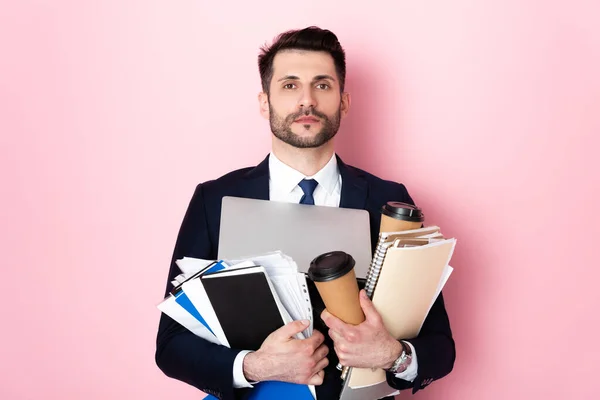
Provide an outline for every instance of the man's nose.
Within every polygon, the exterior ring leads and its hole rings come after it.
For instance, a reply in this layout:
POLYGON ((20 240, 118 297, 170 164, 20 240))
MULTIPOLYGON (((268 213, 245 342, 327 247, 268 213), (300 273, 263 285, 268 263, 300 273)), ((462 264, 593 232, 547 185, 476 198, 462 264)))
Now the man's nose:
POLYGON ((306 109, 311 108, 315 108, 317 104, 316 99, 312 90, 310 89, 305 89, 302 93, 302 95, 300 99, 300 104, 301 108, 306 109))

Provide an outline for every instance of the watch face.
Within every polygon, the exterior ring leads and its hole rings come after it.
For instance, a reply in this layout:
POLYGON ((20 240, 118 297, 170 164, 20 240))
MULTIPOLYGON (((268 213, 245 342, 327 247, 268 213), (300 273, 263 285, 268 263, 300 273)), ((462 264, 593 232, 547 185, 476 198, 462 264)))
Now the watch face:
POLYGON ((399 364, 397 369, 396 372, 396 373, 400 373, 404 372, 407 368, 408 366, 406 362, 403 362, 399 364))
POLYGON ((395 369, 395 373, 401 373, 405 371, 411 363, 412 359, 412 357, 403 352, 399 358, 396 361, 394 366, 397 367, 393 369, 395 369))

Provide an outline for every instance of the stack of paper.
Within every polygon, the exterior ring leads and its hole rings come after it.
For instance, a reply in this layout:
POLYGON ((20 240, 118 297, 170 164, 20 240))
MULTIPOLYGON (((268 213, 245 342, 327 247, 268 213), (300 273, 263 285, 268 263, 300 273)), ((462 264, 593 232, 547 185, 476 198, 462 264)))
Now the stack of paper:
MULTIPOLYGON (((275 252, 239 260, 227 260, 213 261, 185 257, 175 262, 182 272, 173 280, 174 290, 156 307, 196 335, 211 342, 243 350, 257 350, 269 334, 284 325, 294 320, 309 319, 311 323, 307 329, 297 335, 297 339, 303 339, 312 335, 312 308, 304 274, 298 272, 297 265, 291 258, 280 252, 275 252)), ((280 382, 261 382, 255 391, 260 394, 275 392, 284 396, 294 395, 298 398, 314 398, 314 387, 280 382)))
MULTIPOLYGON (((453 269, 449 265, 456 243, 455 239, 444 239, 438 227, 428 227, 409 231, 381 233, 378 248, 382 259, 381 268, 377 271, 372 298, 373 304, 381 315, 384 323, 391 335, 398 339, 410 339, 417 336, 428 313, 450 275, 453 269)), ((350 371, 348 387, 357 389, 379 384, 386 381, 385 370, 354 368, 350 371)))
POLYGON ((225 268, 226 264, 219 262, 209 262, 202 260, 192 262, 189 258, 186 267, 188 276, 187 280, 181 279, 181 275, 176 279, 178 283, 169 295, 157 306, 159 310, 163 312, 196 335, 214 343, 230 346, 226 338, 202 284, 200 280, 201 275, 221 270, 225 268), (196 270, 193 274, 189 272, 192 268, 196 270))

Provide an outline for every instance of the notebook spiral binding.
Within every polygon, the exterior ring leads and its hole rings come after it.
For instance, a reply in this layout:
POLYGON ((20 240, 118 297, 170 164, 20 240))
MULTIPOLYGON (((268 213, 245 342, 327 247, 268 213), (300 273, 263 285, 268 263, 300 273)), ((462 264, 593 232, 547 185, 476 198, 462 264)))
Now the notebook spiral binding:
POLYGON ((367 272, 366 280, 365 289, 367 296, 371 299, 377 283, 383 264, 387 251, 393 244, 393 242, 386 242, 389 236, 389 233, 380 233, 376 249, 367 272))
MULTIPOLYGON (((393 242, 386 242, 386 241, 390 235, 387 233, 380 233, 376 249, 367 272, 365 287, 366 294, 371 299, 377 283, 387 251, 393 244, 393 242)), ((338 362, 337 369, 342 371, 341 376, 342 381, 345 381, 351 368, 347 367, 343 367, 338 362)))
MULTIPOLYGON (((385 240, 390 236, 386 233, 380 233, 380 234, 374 256, 372 257, 366 277, 365 290, 369 299, 371 299, 381 271, 385 257, 388 248, 392 246, 393 242, 385 243, 385 240)), ((351 368, 352 367, 344 367, 338 362, 337 369, 341 371, 341 380, 345 381, 351 368)))

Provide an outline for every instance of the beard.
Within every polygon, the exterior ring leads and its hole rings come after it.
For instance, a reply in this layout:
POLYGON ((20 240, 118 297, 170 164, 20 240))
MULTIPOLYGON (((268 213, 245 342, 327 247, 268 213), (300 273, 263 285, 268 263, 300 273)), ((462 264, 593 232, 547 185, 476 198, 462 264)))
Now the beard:
POLYGON ((330 141, 337 133, 340 126, 341 109, 340 107, 334 115, 330 117, 316 110, 312 107, 306 110, 304 110, 288 115, 284 118, 278 115, 273 109, 269 102, 270 122, 271 130, 275 137, 292 146, 298 148, 316 148, 321 146, 330 141), (294 121, 303 116, 310 116, 319 117, 321 124, 321 129, 314 137, 303 137, 294 133, 291 128, 294 121))

